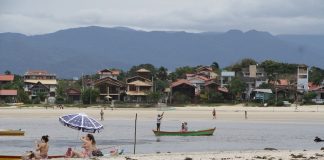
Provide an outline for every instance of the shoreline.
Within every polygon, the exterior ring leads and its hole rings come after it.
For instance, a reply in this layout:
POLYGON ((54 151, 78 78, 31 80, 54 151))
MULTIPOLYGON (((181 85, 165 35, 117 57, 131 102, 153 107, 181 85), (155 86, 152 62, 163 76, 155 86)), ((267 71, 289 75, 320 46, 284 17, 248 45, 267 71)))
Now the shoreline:
MULTIPOLYGON (((243 151, 226 151, 204 152, 190 152, 168 153, 142 154, 130 154, 115 156, 101 157, 97 159, 104 160, 144 160, 241 160, 264 159, 270 160, 301 159, 324 159, 324 150, 245 150, 243 151)), ((78 159, 76 158, 69 158, 72 159, 78 159)))
MULTIPOLYGON (((197 106, 193 107, 189 106, 187 107, 173 107, 151 108, 113 108, 115 109, 108 108, 104 110, 104 119, 121 120, 132 120, 137 112, 139 120, 145 120, 150 121, 155 120, 157 114, 162 112, 166 113, 164 120, 212 120, 212 109, 216 109, 216 117, 215 121, 254 122, 273 122, 277 123, 288 122, 297 122, 301 123, 305 122, 318 123, 322 123, 324 115, 324 105, 318 106, 299 106, 297 111, 295 107, 247 107, 241 105, 229 106, 205 107, 197 106), (247 111, 247 119, 245 119, 245 111, 247 111)), ((54 108, 33 107, 19 108, 12 106, 14 107, 0 107, 1 115, 0 113, 0 118, 10 118, 14 117, 25 118, 57 118, 63 115, 74 113, 84 113, 94 118, 99 119, 100 117, 100 111, 102 107, 74 108, 67 107, 63 109, 54 108)))

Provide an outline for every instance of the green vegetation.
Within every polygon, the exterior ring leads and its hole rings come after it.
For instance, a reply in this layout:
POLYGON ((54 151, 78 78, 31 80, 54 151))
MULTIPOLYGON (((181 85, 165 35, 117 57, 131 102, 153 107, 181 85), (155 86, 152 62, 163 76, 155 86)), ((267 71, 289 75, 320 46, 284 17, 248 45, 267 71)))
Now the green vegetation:
POLYGON ((96 89, 89 88, 85 89, 84 91, 82 91, 81 95, 83 104, 95 104, 96 102, 96 100, 99 95, 99 91, 96 89))

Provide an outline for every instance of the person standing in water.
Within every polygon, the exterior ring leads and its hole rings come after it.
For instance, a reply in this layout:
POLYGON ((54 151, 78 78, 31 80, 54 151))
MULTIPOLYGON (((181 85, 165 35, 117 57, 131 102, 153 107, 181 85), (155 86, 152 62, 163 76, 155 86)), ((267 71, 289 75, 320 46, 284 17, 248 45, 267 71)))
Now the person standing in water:
POLYGON ((104 113, 102 108, 100 113, 101 119, 101 121, 104 121, 104 113))
POLYGON ((157 119, 157 129, 155 130, 160 131, 161 120, 162 120, 164 112, 160 115, 161 114, 158 114, 157 119))
POLYGON ((213 118, 214 119, 216 119, 216 112, 215 107, 212 112, 213 118))

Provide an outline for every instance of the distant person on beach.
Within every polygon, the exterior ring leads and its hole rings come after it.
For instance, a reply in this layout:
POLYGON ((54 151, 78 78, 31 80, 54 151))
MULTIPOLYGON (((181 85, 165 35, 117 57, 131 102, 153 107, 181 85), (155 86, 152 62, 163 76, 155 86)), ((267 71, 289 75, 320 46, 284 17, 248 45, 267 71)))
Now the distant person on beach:
POLYGON ((187 122, 183 122, 181 128, 181 132, 187 132, 188 131, 187 122))
POLYGON ((160 131, 161 120, 162 120, 164 112, 160 115, 161 114, 158 114, 157 119, 157 129, 155 130, 160 131))
POLYGON ((188 130, 188 126, 187 122, 184 122, 184 132, 187 132, 188 130))
POLYGON ((216 119, 216 112, 215 107, 212 112, 213 118, 214 119, 216 119))
POLYGON ((35 157, 37 158, 35 159, 47 159, 48 155, 49 146, 48 143, 49 139, 48 138, 49 136, 47 135, 45 135, 41 137, 41 142, 38 143, 36 140, 36 152, 40 151, 38 152, 40 153, 36 153, 35 157))
POLYGON ((184 125, 184 121, 181 125, 181 132, 184 132, 185 126, 184 125))
POLYGON ((102 108, 100 113, 101 119, 101 121, 104 121, 104 113, 102 108))
POLYGON ((67 156, 69 158, 73 157, 80 158, 88 158, 94 156, 102 156, 102 155, 101 151, 96 148, 96 142, 94 136, 91 134, 87 134, 87 135, 80 138, 80 139, 83 143, 82 148, 84 148, 84 150, 85 151, 81 152, 74 151, 69 148, 69 152, 71 153, 67 153, 66 157, 67 156))

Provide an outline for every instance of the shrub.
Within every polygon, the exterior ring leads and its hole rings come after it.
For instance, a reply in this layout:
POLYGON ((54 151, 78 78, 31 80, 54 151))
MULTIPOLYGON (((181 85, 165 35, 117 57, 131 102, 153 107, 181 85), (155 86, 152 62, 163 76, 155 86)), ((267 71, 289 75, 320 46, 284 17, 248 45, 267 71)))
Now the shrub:
POLYGON ((179 104, 183 103, 181 104, 186 103, 190 103, 191 99, 188 95, 177 92, 173 94, 173 101, 172 99, 173 103, 177 103, 179 104))

